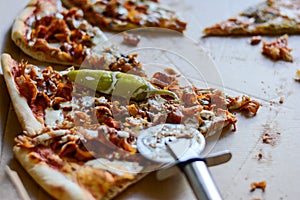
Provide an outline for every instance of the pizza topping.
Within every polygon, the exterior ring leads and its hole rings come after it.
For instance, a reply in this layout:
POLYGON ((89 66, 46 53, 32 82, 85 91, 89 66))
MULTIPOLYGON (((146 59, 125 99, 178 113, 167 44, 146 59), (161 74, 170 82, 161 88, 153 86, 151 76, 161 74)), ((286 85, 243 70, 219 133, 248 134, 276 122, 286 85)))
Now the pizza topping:
POLYGON ((256 115, 256 114, 258 110, 261 105, 260 103, 256 101, 251 99, 249 96, 245 95, 241 97, 243 98, 238 97, 234 98, 228 96, 227 99, 227 105, 230 111, 231 110, 236 110, 245 111, 248 113, 253 114, 251 115, 256 115))
POLYGON ((95 198, 96 199, 101 199, 106 192, 108 191, 111 186, 115 181, 115 180, 111 173, 101 169, 94 168, 90 166, 81 166, 76 172, 77 181, 79 185, 83 185, 86 189, 90 191, 95 198))
POLYGON ((20 76, 15 79, 18 87, 19 91, 23 97, 24 96, 27 100, 28 104, 30 105, 36 100, 37 94, 37 86, 26 76, 20 76))
POLYGON ((100 41, 102 42, 106 39, 105 37, 98 28, 95 28, 88 24, 83 18, 83 12, 77 8, 73 8, 69 10, 62 9, 59 12, 43 16, 35 15, 30 18, 28 18, 26 22, 28 26, 27 35, 28 44, 33 47, 37 50, 43 51, 47 48, 51 50, 52 54, 58 56, 62 56, 66 59, 70 61, 78 62, 80 65, 84 59, 91 54, 91 48, 95 45, 100 41))
POLYGON ((45 112, 45 123, 47 126, 48 127, 54 127, 61 126, 63 122, 64 118, 62 111, 63 110, 56 110, 50 109, 46 109, 45 112))
MULTIPOLYGON (((139 76, 117 72, 93 70, 66 70, 69 72, 56 72, 50 67, 40 70, 25 63, 21 63, 15 73, 15 82, 21 77, 25 77, 36 86, 37 95, 31 106, 33 112, 38 112, 45 125, 45 130, 35 137, 19 136, 15 139, 20 147, 33 149, 40 146, 49 147, 61 158, 75 160, 85 163, 96 158, 115 159, 121 159, 138 162, 139 158, 136 143, 139 132, 144 129, 161 123, 184 124, 198 129, 203 135, 208 136, 223 129, 228 124, 233 125, 235 130, 236 117, 226 109, 241 110, 255 114, 259 108, 260 104, 246 96, 234 98, 224 94, 220 91, 209 88, 203 89, 189 86, 181 87, 175 75, 167 75, 163 73, 155 73, 151 79, 151 83, 139 76), (112 94, 119 92, 125 96, 128 88, 135 98, 131 99, 115 98, 112 94), (71 84, 71 80, 81 81, 81 84, 71 84), (152 81, 158 83, 156 87, 152 85, 152 81), (176 101, 168 97, 177 97, 176 101), (101 91, 92 90, 99 87, 101 91), (87 82, 91 85, 85 88, 87 82), (102 79, 98 84, 98 78, 102 79)), ((28 95, 27 98, 33 99, 28 95)))
POLYGON ((214 112, 206 110, 202 110, 200 113, 200 115, 202 118, 203 119, 211 120, 215 118, 215 116, 214 112))
POLYGON ((58 155, 54 153, 52 149, 40 146, 38 147, 40 148, 35 148, 34 151, 31 152, 27 155, 31 158, 37 162, 42 162, 47 163, 47 166, 51 167, 58 170, 62 169, 66 164, 66 162, 61 159, 58 155))
POLYGON ((293 50, 287 46, 288 44, 288 35, 284 35, 278 38, 274 41, 270 43, 263 42, 263 46, 262 53, 263 54, 268 57, 275 61, 282 59, 282 60, 290 62, 293 62, 293 58, 290 52, 293 50))
POLYGON ((128 45, 137 46, 140 41, 141 37, 138 35, 132 34, 125 32, 123 34, 123 43, 128 45))
POLYGON ((255 182, 251 183, 251 190, 250 191, 252 192, 256 190, 258 188, 262 190, 264 192, 267 185, 266 181, 263 181, 259 182, 255 182))
POLYGON ((144 72, 142 68, 142 64, 138 61, 137 56, 139 55, 135 54, 126 54, 128 55, 121 54, 120 57, 119 55, 115 61, 116 62, 111 62, 109 66, 109 69, 112 71, 118 71, 126 73, 134 74, 140 76, 145 77, 147 76, 144 72))
POLYGON ((86 15, 89 16, 88 18, 92 24, 99 25, 99 23, 109 29, 116 30, 125 30, 136 27, 159 27, 172 29, 180 32, 184 31, 186 27, 186 23, 178 19, 176 13, 160 5, 156 0, 144 1, 119 0, 115 1, 96 0, 98 1, 92 2, 91 8, 86 10, 86 15), (96 14, 90 14, 93 10, 96 14), (99 17, 96 20, 93 16, 99 17))
POLYGON ((71 99, 72 85, 62 76, 57 72, 52 69, 52 67, 48 67, 42 70, 38 68, 31 65, 27 65, 26 63, 20 63, 18 72, 19 76, 15 77, 15 81, 17 85, 22 96, 23 96, 27 99, 28 103, 36 117, 41 121, 44 121, 45 109, 52 104, 56 105, 55 101, 63 102, 71 99), (65 81, 67 83, 61 83, 65 81))
POLYGON ((158 89, 154 87, 147 81, 143 78, 138 76, 123 73, 119 72, 113 72, 98 70, 75 70, 68 73, 69 79, 75 82, 88 87, 92 89, 95 89, 100 92, 106 94, 111 94, 125 98, 134 99, 138 101, 144 100, 148 96, 157 94, 162 95, 166 95, 176 99, 178 98, 176 94, 170 91, 158 89))

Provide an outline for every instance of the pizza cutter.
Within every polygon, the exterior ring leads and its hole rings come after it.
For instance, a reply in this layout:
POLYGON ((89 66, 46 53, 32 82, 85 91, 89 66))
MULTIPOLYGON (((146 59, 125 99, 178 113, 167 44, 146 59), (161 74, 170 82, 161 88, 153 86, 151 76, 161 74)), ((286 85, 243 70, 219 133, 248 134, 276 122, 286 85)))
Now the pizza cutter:
POLYGON ((182 124, 160 124, 141 131, 138 137, 137 146, 140 153, 145 157, 150 160, 161 164, 163 171, 175 165, 183 172, 189 183, 197 199, 206 200, 217 200, 222 199, 221 195, 207 167, 227 162, 231 157, 231 153, 228 151, 221 152, 204 158, 199 157, 205 146, 205 138, 197 129, 186 126, 182 124))

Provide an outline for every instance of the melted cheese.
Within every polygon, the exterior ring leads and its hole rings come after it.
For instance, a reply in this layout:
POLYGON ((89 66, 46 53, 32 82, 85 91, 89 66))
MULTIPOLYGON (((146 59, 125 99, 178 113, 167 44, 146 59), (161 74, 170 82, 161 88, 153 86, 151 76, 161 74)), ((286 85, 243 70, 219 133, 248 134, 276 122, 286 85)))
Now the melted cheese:
POLYGON ((47 43, 47 45, 51 48, 59 49, 61 47, 61 43, 57 42, 58 43, 47 43))
POLYGON ((45 124, 49 127, 56 127, 63 124, 61 123, 64 121, 64 117, 62 111, 63 110, 54 110, 51 108, 47 108, 45 111, 45 124))
POLYGON ((107 103, 108 102, 106 98, 104 97, 98 97, 100 98, 96 98, 96 101, 99 103, 107 103))
MULTIPOLYGON (((97 4, 93 5, 94 12, 95 11, 99 13, 103 13, 105 10, 106 6, 102 4, 97 4)), ((92 4, 96 2, 95 0, 90 0, 92 4)))
POLYGON ((36 72, 37 79, 43 79, 43 74, 41 72, 40 68, 39 68, 36 66, 32 65, 28 65, 25 69, 24 73, 26 74, 24 75, 29 75, 34 68, 35 74, 36 72))
POLYGON ((38 144, 43 144, 47 146, 47 141, 48 141, 54 138, 55 137, 57 137, 62 136, 68 133, 70 131, 66 130, 52 130, 54 131, 44 133, 36 137, 35 140, 38 144))
POLYGON ((215 118, 215 114, 211 111, 206 110, 202 110, 200 113, 200 116, 205 119, 209 120, 213 120, 215 118))
POLYGON ((91 130, 85 129, 85 133, 91 137, 98 137, 98 131, 96 130, 91 130))
POLYGON ((88 96, 84 96, 83 98, 82 96, 81 105, 84 107, 92 107, 94 104, 94 97, 88 96))

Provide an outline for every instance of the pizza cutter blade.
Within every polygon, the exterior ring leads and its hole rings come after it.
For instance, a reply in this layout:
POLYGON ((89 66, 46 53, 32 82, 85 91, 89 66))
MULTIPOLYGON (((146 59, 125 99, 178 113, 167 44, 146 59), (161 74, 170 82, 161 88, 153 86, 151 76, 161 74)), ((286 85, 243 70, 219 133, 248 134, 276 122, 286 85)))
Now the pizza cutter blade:
POLYGON ((197 199, 206 200, 218 200, 222 198, 218 189, 207 167, 206 161, 210 162, 213 165, 226 162, 231 158, 231 153, 227 151, 222 154, 217 154, 215 161, 212 156, 207 159, 198 157, 205 146, 205 138, 197 129, 188 127, 182 124, 161 124, 149 128, 140 132, 137 142, 137 146, 139 151, 143 156, 152 161, 164 164, 164 169, 176 165, 184 173, 197 199))

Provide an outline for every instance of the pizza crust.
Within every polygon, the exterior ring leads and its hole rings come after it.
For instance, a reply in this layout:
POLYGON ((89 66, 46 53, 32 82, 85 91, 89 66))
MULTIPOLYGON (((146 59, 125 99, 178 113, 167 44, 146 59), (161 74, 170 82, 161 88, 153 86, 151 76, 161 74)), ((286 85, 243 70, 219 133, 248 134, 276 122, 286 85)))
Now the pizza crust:
MULTIPOLYGON (((18 160, 22 166, 41 187, 50 194, 57 199, 64 200, 93 200, 97 199, 88 191, 75 182, 70 179, 60 172, 50 167, 44 162, 40 162, 38 163, 29 156, 30 150, 16 146, 14 146, 14 152, 15 156, 18 160)), ((113 198, 129 187, 131 185, 137 182, 147 175, 149 173, 141 173, 132 180, 126 180, 122 182, 112 185, 106 193, 102 196, 101 200, 108 200, 113 198)))
MULTIPOLYGON (((27 40, 26 31, 30 28, 26 24, 26 20, 30 17, 34 15, 42 15, 49 14, 57 12, 59 7, 56 6, 59 5, 58 0, 49 0, 42 3, 38 0, 33 0, 29 2, 29 3, 19 16, 15 20, 13 25, 12 30, 11 38, 20 49, 28 55, 36 59, 41 61, 62 64, 69 65, 78 64, 69 59, 61 54, 52 54, 48 51, 43 51, 38 49, 33 46, 29 46, 27 40)), ((80 64, 82 63, 77 63, 80 64)))
MULTIPOLYGON (((150 18, 153 13, 149 10, 153 7, 158 12, 154 14, 157 14, 163 11, 160 10, 164 10, 166 13, 162 14, 165 21, 163 23, 159 22, 155 23, 146 20, 145 24, 137 24, 132 22, 127 19, 123 21, 111 17, 107 17, 102 14, 97 8, 97 0, 62 0, 63 4, 68 8, 77 7, 83 10, 86 18, 92 25, 100 27, 101 29, 105 29, 111 31, 116 31, 118 32, 125 31, 136 28, 143 28, 150 27, 165 28, 180 32, 183 32, 186 28, 186 23, 180 20, 176 14, 175 16, 175 12, 170 16, 171 9, 155 1, 147 1, 149 3, 153 3, 153 5, 146 5, 149 9, 146 14, 145 18, 150 18)), ((146 4, 146 1, 137 0, 133 2, 138 2, 146 4)), ((119 1, 120 5, 124 3, 124 1, 119 1)))
POLYGON ((103 200, 109 200, 117 196, 118 195, 130 186, 141 180, 143 178, 149 174, 150 173, 143 172, 145 173, 138 174, 135 178, 135 179, 119 184, 114 185, 107 191, 105 195, 102 199, 103 200))
POLYGON ((51 195, 58 199, 65 200, 80 200, 84 199, 89 200, 94 200, 95 198, 88 192, 59 172, 49 167, 45 163, 41 162, 37 164, 28 156, 29 150, 15 146, 14 151, 16 157, 21 164, 37 183, 51 195))
MULTIPOLYGON (((86 20, 82 19, 82 23, 88 28, 87 32, 93 32, 94 35, 91 36, 91 42, 94 44, 90 47, 82 47, 83 49, 87 49, 86 55, 81 55, 76 57, 70 52, 61 51, 61 47, 54 46, 45 39, 41 38, 35 38, 36 42, 30 41, 28 30, 31 30, 32 28, 28 21, 31 17, 36 16, 40 17, 53 15, 54 13, 58 13, 63 11, 67 11, 62 5, 61 0, 49 0, 45 1, 39 0, 32 0, 15 20, 12 29, 11 38, 15 43, 23 52, 36 59, 44 62, 60 64, 61 65, 71 65, 80 66, 86 56, 88 59, 91 54, 100 57, 102 52, 102 46, 107 43, 107 39, 103 32, 98 28, 88 24, 86 20)), ((74 40, 72 43, 78 44, 74 40)))
POLYGON ((26 98, 20 95, 11 70, 12 70, 13 66, 19 65, 17 63, 17 62, 12 59, 10 55, 4 53, 1 57, 1 62, 3 74, 5 79, 8 91, 10 95, 13 106, 16 114, 23 130, 26 131, 29 136, 32 136, 37 135, 40 130, 44 127, 35 117, 27 103, 27 102, 26 98))

